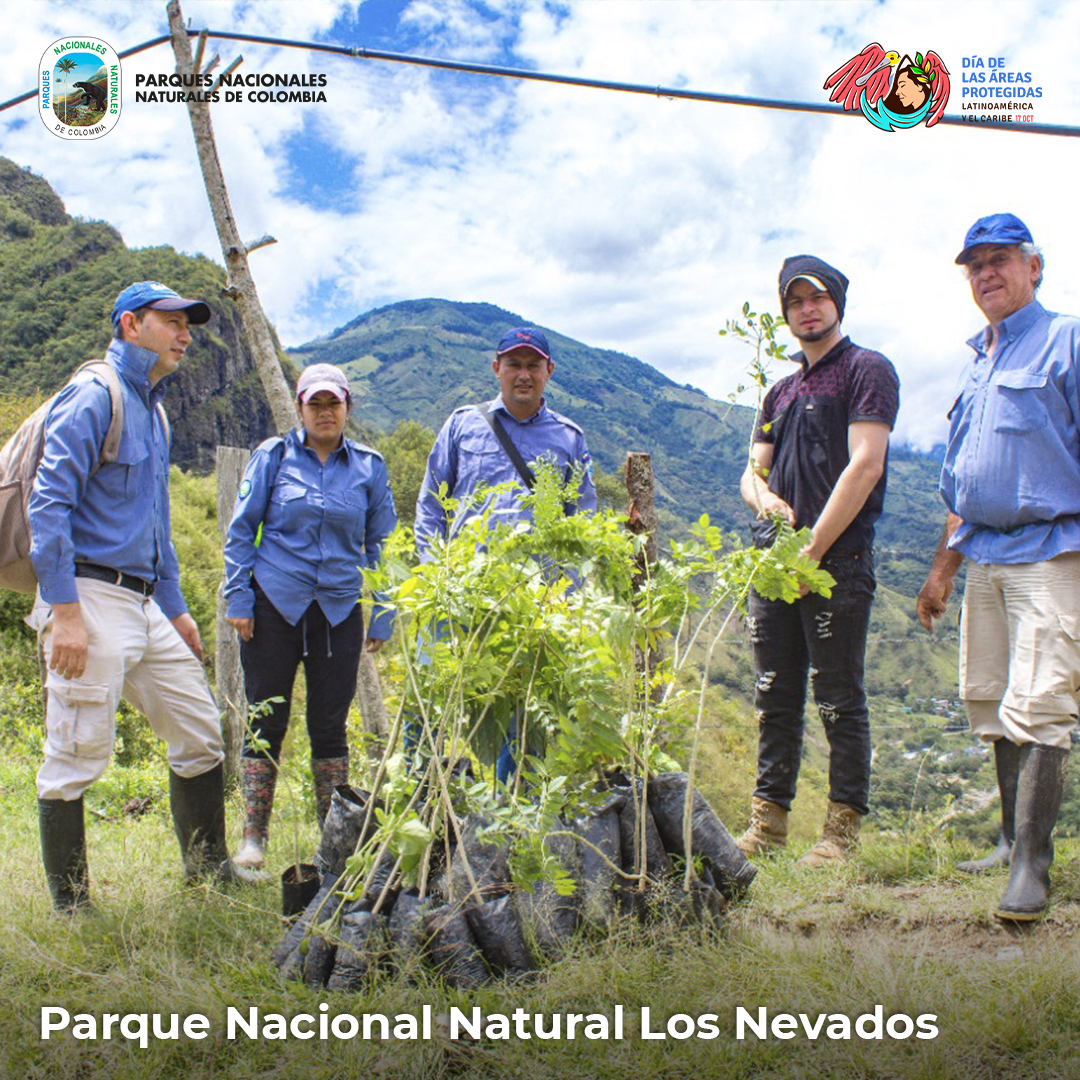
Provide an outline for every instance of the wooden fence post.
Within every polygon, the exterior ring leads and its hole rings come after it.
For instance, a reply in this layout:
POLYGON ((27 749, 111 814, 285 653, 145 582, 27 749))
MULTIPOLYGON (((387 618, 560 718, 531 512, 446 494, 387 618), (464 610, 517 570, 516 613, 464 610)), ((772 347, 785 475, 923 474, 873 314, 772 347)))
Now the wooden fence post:
MULTIPOLYGON (((236 776, 243 742, 246 700, 237 633, 225 621, 226 609, 222 585, 218 588, 216 650, 216 686, 218 702, 222 717, 222 727, 226 757, 225 766, 227 776, 236 776)), ((239 485, 251 455, 247 449, 219 446, 216 450, 217 516, 219 531, 224 541, 232 514, 239 485)))
POLYGON ((369 781, 373 780, 384 754, 389 725, 378 672, 372 655, 362 650, 360 659, 355 700, 362 717, 364 730, 370 737, 366 744, 369 763, 369 781))
MULTIPOLYGON (((634 586, 637 591, 643 586, 647 578, 647 567, 655 563, 658 555, 658 521, 654 498, 654 482, 650 454, 641 452, 628 452, 625 467, 625 482, 629 499, 627 510, 628 520, 626 527, 631 534, 645 537, 645 542, 637 558, 638 569, 634 577, 634 586)), ((658 646, 647 650, 635 650, 635 667, 648 683, 663 655, 658 646)), ((650 691, 650 700, 659 701, 662 695, 659 686, 650 691)))

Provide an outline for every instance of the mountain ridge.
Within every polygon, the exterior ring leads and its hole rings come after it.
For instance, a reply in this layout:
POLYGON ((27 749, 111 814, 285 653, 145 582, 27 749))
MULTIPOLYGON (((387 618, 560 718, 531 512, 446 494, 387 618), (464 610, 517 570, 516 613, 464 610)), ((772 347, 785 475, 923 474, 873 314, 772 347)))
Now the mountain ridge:
MULTIPOLYGON (((183 255, 166 246, 129 250, 116 228, 104 222, 73 219, 45 178, 0 157, 0 347, 0 376, 8 393, 54 392, 79 362, 102 353, 112 333, 107 312, 116 293, 133 279, 162 279, 185 294, 208 298, 216 317, 193 338, 182 377, 170 388, 168 405, 174 432, 173 461, 186 469, 212 470, 216 444, 254 446, 272 432, 271 416, 234 305, 224 298, 225 271, 208 257, 183 255)), ((737 529, 745 539, 749 516, 737 490, 747 457, 753 412, 744 406, 714 400, 696 387, 681 385, 648 363, 622 352, 591 346, 545 326, 557 366, 547 394, 551 405, 584 428, 594 458, 609 473, 620 474, 627 450, 652 454, 658 507, 678 520, 680 530, 704 513, 725 529, 737 529)), ((285 369, 321 360, 345 367, 357 392, 359 424, 379 439, 407 419, 437 430, 455 407, 493 397, 498 390, 491 369, 495 343, 508 330, 534 321, 485 301, 455 301, 429 297, 403 300, 366 311, 319 338, 281 353, 285 369)), ((916 591, 939 535, 943 513, 936 494, 938 460, 898 446, 893 451, 886 511, 879 528, 879 549, 901 563, 904 591, 916 591)))
MULTIPOLYGON (((550 405, 583 427, 593 456, 607 472, 621 472, 627 450, 647 451, 652 455, 659 506, 687 522, 705 513, 726 529, 744 529, 750 517, 737 488, 747 459, 754 409, 716 400, 697 388, 681 385, 646 362, 626 354, 589 345, 490 303, 429 297, 391 303, 361 314, 324 336, 285 351, 301 367, 314 362, 330 362, 346 370, 357 399, 360 423, 372 432, 389 432, 402 420, 417 420, 436 431, 459 405, 492 398, 498 391, 490 366, 497 340, 510 328, 535 324, 547 334, 556 367, 546 395, 550 405)), ((890 492, 879 528, 879 545, 894 557, 928 560, 940 531, 943 513, 936 491, 940 460, 903 445, 891 453, 890 492)), ((903 575, 908 589, 921 571, 909 565, 903 575)))

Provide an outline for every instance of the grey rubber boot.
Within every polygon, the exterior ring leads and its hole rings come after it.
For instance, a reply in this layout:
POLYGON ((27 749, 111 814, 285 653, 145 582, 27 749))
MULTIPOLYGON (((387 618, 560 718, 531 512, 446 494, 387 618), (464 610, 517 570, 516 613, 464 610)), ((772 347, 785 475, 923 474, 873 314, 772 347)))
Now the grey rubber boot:
POLYGON ((43 864, 49 889, 55 909, 63 914, 72 914, 89 906, 89 884, 86 853, 83 798, 71 801, 38 799, 39 819, 43 864))
POLYGON ((330 805, 335 788, 349 784, 349 757, 312 759, 311 766, 314 783, 317 822, 321 831, 330 805))
POLYGON ((978 874, 1009 865, 1015 834, 1014 818, 1021 746, 1005 738, 999 738, 994 743, 995 760, 998 785, 1001 801, 1002 833, 995 850, 984 858, 956 863, 956 869, 965 873, 978 874))
POLYGON ((174 826, 180 845, 186 879, 195 882, 213 874, 221 882, 236 880, 250 884, 267 879, 264 873, 235 866, 229 858, 225 834, 224 785, 224 766, 220 764, 197 777, 184 778, 170 770, 170 800, 174 826))
POLYGON ((1049 869, 1053 861, 1054 850, 1052 834, 1059 813, 1069 749, 1028 743, 1021 748, 1015 815, 1015 837, 1011 859, 1009 881, 996 913, 1000 918, 1015 921, 1029 921, 1038 917, 1048 905, 1049 869))

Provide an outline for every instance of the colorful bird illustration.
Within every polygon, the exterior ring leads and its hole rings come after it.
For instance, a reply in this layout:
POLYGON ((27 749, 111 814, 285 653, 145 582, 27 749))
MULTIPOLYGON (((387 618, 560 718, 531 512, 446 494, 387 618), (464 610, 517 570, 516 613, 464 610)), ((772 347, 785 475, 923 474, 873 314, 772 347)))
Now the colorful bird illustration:
POLYGON ((928 128, 934 126, 943 115, 949 96, 949 73, 940 57, 934 52, 916 53, 915 59, 884 49, 879 43, 872 43, 828 76, 823 87, 831 91, 830 101, 841 102, 845 111, 859 109, 872 124, 886 131, 915 126, 924 120, 928 128))

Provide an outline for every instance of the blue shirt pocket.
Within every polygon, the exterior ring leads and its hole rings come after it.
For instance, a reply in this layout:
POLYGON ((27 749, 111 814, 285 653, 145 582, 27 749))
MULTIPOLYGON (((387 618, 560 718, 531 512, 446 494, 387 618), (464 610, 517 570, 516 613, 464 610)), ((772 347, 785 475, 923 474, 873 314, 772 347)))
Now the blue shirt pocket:
POLYGON ((1045 395, 1048 379, 1046 372, 1016 370, 1002 372, 994 376, 990 384, 992 399, 993 431, 1009 434, 1024 434, 1039 430, 1048 423, 1048 415, 1045 395))
POLYGON ((115 463, 103 465, 94 477, 108 498, 120 502, 127 502, 150 494, 152 489, 152 465, 149 449, 145 444, 125 438, 121 442, 115 463))
POLYGON ((302 485, 279 479, 271 493, 266 518, 266 525, 280 534, 299 532, 301 528, 308 511, 308 490, 302 485))
POLYGON ((345 525, 352 529, 362 533, 362 527, 366 516, 367 502, 367 492, 361 487, 354 487, 342 491, 328 490, 326 494, 326 514, 335 525, 345 525))

